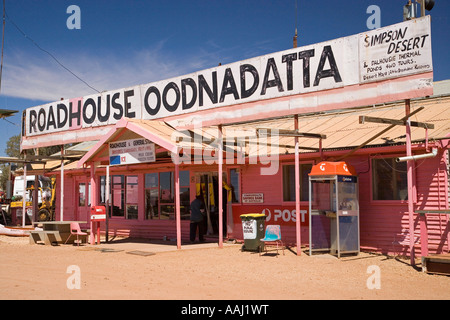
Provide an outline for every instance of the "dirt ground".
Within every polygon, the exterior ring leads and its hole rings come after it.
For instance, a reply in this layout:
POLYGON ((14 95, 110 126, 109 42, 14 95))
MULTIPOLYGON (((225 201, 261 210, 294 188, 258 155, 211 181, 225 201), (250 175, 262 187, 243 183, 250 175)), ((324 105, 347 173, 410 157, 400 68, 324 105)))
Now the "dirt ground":
POLYGON ((279 252, 261 256, 257 253, 242 251, 239 244, 226 245, 220 250, 216 244, 200 245, 183 245, 182 250, 176 250, 173 245, 157 246, 147 243, 135 243, 128 241, 90 246, 61 245, 57 246, 30 245, 27 238, 0 236, 0 295, 3 300, 22 300, 39 299, 62 300, 76 299, 125 300, 133 299, 164 300, 271 300, 352 299, 357 300, 400 299, 404 300, 423 299, 450 299, 450 277, 423 273, 420 267, 414 268, 409 265, 409 260, 399 260, 380 255, 364 253, 339 259, 328 255, 309 256, 305 254, 297 256, 294 248, 279 252), (129 254, 137 249, 142 254, 129 254))

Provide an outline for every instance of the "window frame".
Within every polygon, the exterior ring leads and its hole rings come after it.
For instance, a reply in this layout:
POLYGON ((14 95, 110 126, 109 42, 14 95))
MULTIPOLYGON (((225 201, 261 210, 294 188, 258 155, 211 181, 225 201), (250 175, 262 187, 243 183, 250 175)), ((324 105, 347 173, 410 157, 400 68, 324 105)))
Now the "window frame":
MULTIPOLYGON (((284 167, 287 166, 294 166, 294 171, 295 169, 295 162, 286 162, 281 164, 281 201, 283 205, 290 205, 295 204, 296 200, 283 200, 285 199, 284 194, 285 196, 284 184, 285 186, 284 179, 284 167)), ((301 178, 303 173, 302 169, 302 165, 310 165, 312 170, 312 166, 314 166, 314 161, 302 161, 299 163, 300 169, 300 197, 301 199, 302 191, 302 180, 301 178)), ((309 202, 309 191, 308 192, 307 199, 305 200, 300 199, 300 202, 309 202)), ((307 182, 306 187, 309 190, 309 177, 307 182)), ((294 174, 294 189, 295 187, 295 172, 294 174)))
MULTIPOLYGON (((175 216, 174 214, 172 219, 169 214, 169 218, 161 218, 161 207, 168 207, 172 206, 175 212, 175 204, 176 200, 175 189, 175 171, 170 170, 166 171, 144 172, 144 186, 143 190, 144 196, 144 210, 144 221, 161 220, 174 220, 175 216), (171 173, 171 180, 170 185, 172 189, 173 187, 172 201, 166 202, 162 202, 161 181, 161 174, 166 173, 171 173), (157 207, 158 213, 152 218, 147 215, 147 198, 146 196, 147 190, 157 190, 157 207), (157 187, 147 187, 145 183, 146 178, 147 174, 157 174, 157 187)), ((190 182, 190 170, 180 170, 179 175, 180 173, 180 205, 182 220, 190 219, 189 208, 190 210, 190 188, 191 190, 190 182), (181 180, 181 176, 185 172, 189 173, 186 181, 187 185, 181 183, 185 182, 181 180), (182 194, 183 191, 189 195, 188 201, 183 203, 182 194)))
MULTIPOLYGON (((374 160, 390 159, 394 159, 403 156, 400 154, 389 155, 377 155, 369 157, 370 163, 370 203, 375 204, 408 204, 408 193, 406 193, 406 199, 375 199, 375 185, 374 187, 375 179, 375 171, 374 160)), ((417 190, 413 182, 413 202, 416 202, 417 197, 416 194, 417 190)), ((414 183, 416 178, 415 171, 415 165, 413 162, 412 172, 412 176, 414 183)), ((406 192, 408 192, 407 168, 404 173, 406 176, 406 192)), ((394 162, 395 164, 395 159, 394 162)))

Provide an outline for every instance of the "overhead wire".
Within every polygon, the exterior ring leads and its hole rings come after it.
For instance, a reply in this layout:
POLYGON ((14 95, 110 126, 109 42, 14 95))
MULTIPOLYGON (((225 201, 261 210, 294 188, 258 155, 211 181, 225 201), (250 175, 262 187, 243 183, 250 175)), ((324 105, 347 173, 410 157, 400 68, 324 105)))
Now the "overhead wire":
POLYGON ((98 93, 102 93, 101 92, 92 86, 86 81, 80 77, 72 71, 62 63, 51 53, 47 50, 43 48, 35 41, 24 32, 8 15, 5 9, 5 0, 2 1, 4 2, 3 9, 3 14, 4 16, 3 23, 5 23, 5 16, 11 24, 28 40, 35 46, 40 50, 48 55, 59 65, 91 89, 98 93))
POLYGON ((0 93, 1 91, 2 73, 3 65, 3 60, 4 44, 5 26, 5 17, 6 13, 5 8, 5 0, 3 0, 3 14, 2 21, 3 19, 2 25, 3 23, 2 34, 2 41, 1 54, 0 71, 0 93))

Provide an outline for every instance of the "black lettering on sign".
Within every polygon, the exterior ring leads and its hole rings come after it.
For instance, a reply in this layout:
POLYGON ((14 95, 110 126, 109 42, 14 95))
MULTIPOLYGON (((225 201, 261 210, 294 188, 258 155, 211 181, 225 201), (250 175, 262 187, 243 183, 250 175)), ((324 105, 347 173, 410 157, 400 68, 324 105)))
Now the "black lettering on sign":
POLYGON ((259 75, 257 69, 252 65, 248 64, 240 65, 241 90, 241 98, 243 99, 251 96, 256 90, 259 84, 259 75), (252 86, 248 89, 246 89, 246 73, 250 73, 251 74, 253 78, 253 82, 252 86))
POLYGON ((38 113, 37 121, 37 125, 40 132, 41 130, 41 132, 45 130, 46 116, 46 114, 45 109, 41 108, 38 113))
POLYGON ((135 112, 130 112, 131 108, 132 110, 132 106, 131 104, 128 100, 128 98, 134 96, 134 90, 129 90, 124 92, 124 103, 125 117, 131 118, 135 118, 135 112))
POLYGON ((161 104, 161 96, 159 91, 156 87, 152 86, 147 89, 144 100, 144 105, 146 110, 149 115, 155 115, 159 112, 161 104), (149 103, 149 98, 152 93, 154 94, 157 100, 156 107, 152 108, 149 103))
POLYGON ((115 120, 120 120, 123 116, 123 106, 119 103, 117 101, 120 97, 120 92, 116 93, 112 96, 112 107, 117 110, 114 114, 113 116, 115 120))
POLYGON ((225 96, 229 94, 233 94, 235 100, 239 100, 239 96, 234 78, 232 73, 231 68, 226 68, 222 88, 219 102, 223 102, 225 98, 225 96))
POLYGON ((66 105, 62 103, 59 103, 57 106, 56 116, 57 120, 57 128, 59 129, 63 128, 66 124, 68 119, 68 110, 66 105))
POLYGON ((314 82, 313 86, 318 86, 322 78, 333 77, 336 82, 342 82, 342 80, 339 72, 337 66, 331 46, 327 45, 329 46, 325 46, 321 55, 318 68, 314 82), (325 65, 326 60, 329 60, 330 69, 325 70, 323 69, 325 65))
POLYGON ((69 126, 72 127, 73 119, 76 119, 77 121, 77 126, 80 126, 81 122, 81 100, 78 100, 77 103, 77 109, 74 113, 73 110, 73 105, 71 101, 69 104, 69 110, 70 108, 69 115, 69 126))
POLYGON ((211 88, 206 81, 203 75, 199 75, 198 77, 199 91, 199 106, 203 106, 204 105, 203 98, 203 91, 205 90, 210 100, 215 105, 218 101, 218 95, 217 76, 217 72, 215 71, 213 72, 212 73, 212 90, 211 88))
POLYGON ((29 115, 29 133, 37 132, 36 123, 37 125, 37 114, 35 110, 30 110, 29 115))
POLYGON ((182 108, 183 110, 190 109, 195 103, 197 99, 197 85, 195 81, 191 78, 181 79, 181 84, 182 90, 181 88, 182 94, 182 108), (191 87, 192 91, 192 96, 190 101, 188 103, 187 98, 186 86, 187 86, 191 87))
POLYGON ((179 105, 180 101, 180 90, 178 86, 173 82, 169 82, 164 89, 162 98, 164 107, 170 112, 172 112, 176 111, 179 105), (171 88, 174 92, 176 97, 174 102, 171 105, 167 100, 167 95, 169 91, 171 88))
MULTIPOLYGON (((85 102, 83 106, 83 122, 86 124, 91 124, 95 121, 96 115, 96 106, 95 102, 92 98, 88 98, 85 102), (92 112, 91 116, 89 118, 87 111, 89 107, 90 106, 91 106, 92 112)), ((100 96, 99 99, 101 98, 100 96)))
POLYGON ((56 129, 56 123, 54 114, 53 110, 53 106, 50 106, 48 112, 48 116, 46 130, 49 130, 51 125, 52 127, 53 125, 53 129, 56 129))
POLYGON ((261 95, 265 95, 266 93, 266 89, 272 87, 278 87, 278 92, 283 92, 284 90, 277 68, 274 58, 269 58, 267 62, 264 79, 263 82, 262 86, 261 95), (269 81, 269 76, 271 72, 271 70, 274 76, 274 79, 270 80, 269 81))
POLYGON ((307 50, 299 52, 299 59, 303 60, 303 87, 306 88, 310 87, 310 57, 314 57, 315 51, 314 49, 309 49, 311 50, 307 50))
POLYGON ((293 90, 293 61, 297 60, 297 53, 290 53, 292 54, 283 55, 282 58, 282 62, 285 63, 286 63, 287 79, 287 89, 288 91, 293 90))
POLYGON ((106 98, 106 109, 104 114, 102 114, 102 100, 100 96, 98 98, 98 104, 97 106, 98 110, 97 112, 98 116, 98 120, 101 122, 107 122, 110 116, 110 95, 107 95, 106 98))

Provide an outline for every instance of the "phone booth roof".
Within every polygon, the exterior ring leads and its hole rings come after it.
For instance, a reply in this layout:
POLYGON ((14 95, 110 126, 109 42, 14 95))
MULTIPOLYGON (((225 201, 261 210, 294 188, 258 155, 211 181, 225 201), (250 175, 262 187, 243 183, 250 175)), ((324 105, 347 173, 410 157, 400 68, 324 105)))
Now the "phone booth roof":
POLYGON ((357 175, 356 171, 353 166, 349 165, 343 161, 337 162, 333 162, 323 161, 313 166, 311 172, 308 174, 311 176, 327 176, 340 175, 355 176, 357 175))

